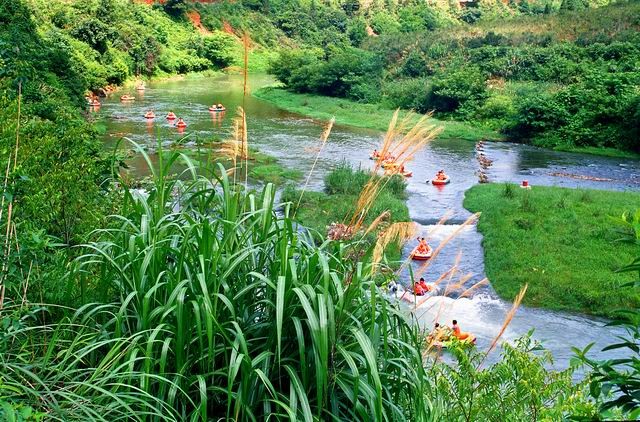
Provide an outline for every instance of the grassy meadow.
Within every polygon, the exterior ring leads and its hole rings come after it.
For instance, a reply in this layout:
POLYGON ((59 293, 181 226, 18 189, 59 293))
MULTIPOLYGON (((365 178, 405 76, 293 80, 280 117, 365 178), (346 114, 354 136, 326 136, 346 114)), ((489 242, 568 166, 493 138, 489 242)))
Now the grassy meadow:
MULTIPOLYGON (((274 104, 279 107, 288 111, 297 113, 321 120, 328 120, 334 117, 337 124, 346 125, 382 131, 386 131, 395 110, 386 108, 378 104, 366 104, 344 99, 311 94, 301 94, 274 87, 266 87, 253 92, 254 97, 274 104)), ((475 141, 480 139, 501 140, 502 136, 494 130, 474 126, 462 122, 442 120, 433 118, 431 123, 443 129, 437 138, 446 139, 455 138, 475 141)), ((419 116, 415 118, 416 122, 419 116)))
POLYGON ((633 210, 640 207, 640 193, 579 190, 551 187, 534 187, 530 190, 522 190, 517 185, 489 184, 475 186, 466 193, 464 205, 469 211, 482 212, 478 227, 484 238, 485 271, 497 293, 507 300, 513 299, 525 283, 530 284, 523 303, 532 306, 604 316, 613 316, 617 310, 637 308, 640 304, 640 294, 634 289, 621 290, 620 285, 632 279, 631 274, 614 274, 613 272, 632 261, 636 250, 632 244, 613 243, 617 238, 612 217, 619 218, 625 210, 633 210))

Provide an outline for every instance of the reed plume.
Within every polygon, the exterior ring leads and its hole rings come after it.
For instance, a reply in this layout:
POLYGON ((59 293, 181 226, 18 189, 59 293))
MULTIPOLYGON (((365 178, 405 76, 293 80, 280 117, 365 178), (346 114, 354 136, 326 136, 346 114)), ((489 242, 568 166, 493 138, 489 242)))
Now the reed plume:
MULTIPOLYGON (((4 242, 2 270, 0 276, 0 310, 3 309, 5 296, 5 283, 7 278, 9 257, 11 250, 11 242, 12 232, 15 237, 15 225, 12 220, 13 212, 13 196, 12 196, 8 203, 7 216, 7 223, 5 238, 4 242)), ((21 111, 22 89, 22 83, 18 82, 17 118, 15 142, 13 151, 10 151, 7 162, 7 166, 3 186, 3 193, 0 208, 0 222, 2 219, 2 213, 4 209, 5 200, 9 179, 9 174, 10 164, 13 157, 13 166, 12 171, 15 172, 17 165, 18 153, 20 142, 20 127, 21 111)))
POLYGON ((335 121, 335 117, 332 117, 325 127, 321 135, 320 140, 320 145, 313 163, 305 181, 305 183, 302 189, 296 206, 294 210, 294 215, 300 204, 314 170, 318 161, 320 155, 328 139, 332 129, 335 121))
POLYGON ((392 224, 379 236, 375 245, 372 260, 373 272, 374 272, 381 260, 385 249, 391 242, 397 241, 402 244, 406 242, 409 239, 413 238, 417 230, 417 225, 413 222, 398 222, 392 224))
MULTIPOLYGON (((395 110, 383 139, 380 150, 381 156, 393 155, 397 169, 396 173, 400 172, 400 168, 439 133, 440 129, 428 123, 430 115, 423 116, 411 127, 415 114, 407 112, 403 118, 399 120, 399 110, 395 110)), ((354 211, 350 218, 346 217, 347 224, 356 232, 360 229, 372 206, 376 200, 380 192, 389 179, 372 176, 359 195, 354 211)), ((373 174, 377 173, 383 163, 380 159, 374 167, 373 174)))
POLYGON ((492 342, 489 348, 486 353, 485 357, 479 366, 481 365, 492 350, 493 350, 511 322, 521 303, 526 293, 529 284, 525 284, 515 298, 511 309, 507 314, 499 332, 492 342))
MULTIPOLYGON (((238 160, 244 161, 245 173, 245 185, 248 178, 248 162, 249 156, 248 135, 246 123, 246 115, 244 109, 238 106, 236 116, 233 121, 231 136, 231 138, 224 141, 222 143, 219 153, 232 161, 234 170, 237 166, 238 160)), ((236 177, 234 171, 234 182, 236 177)))
POLYGON ((391 215, 392 214, 388 211, 383 211, 379 216, 374 219, 372 223, 368 226, 364 233, 362 237, 364 238, 365 237, 374 230, 383 222, 389 219, 391 215))
POLYGON ((466 297, 472 292, 478 288, 480 287, 488 284, 488 278, 485 278, 480 281, 476 283, 469 288, 465 290, 462 294, 460 294, 458 298, 462 298, 466 297))
POLYGON ((411 112, 407 113, 401 118, 399 118, 399 109, 395 111, 383 140, 380 150, 380 154, 383 159, 377 161, 374 171, 376 171, 383 166, 384 158, 388 156, 393 163, 393 165, 385 169, 385 174, 390 175, 400 173, 405 164, 412 160, 416 153, 432 140, 441 132, 441 128, 429 123, 430 114, 421 116, 417 122, 412 125, 412 123, 415 119, 415 114, 411 112))

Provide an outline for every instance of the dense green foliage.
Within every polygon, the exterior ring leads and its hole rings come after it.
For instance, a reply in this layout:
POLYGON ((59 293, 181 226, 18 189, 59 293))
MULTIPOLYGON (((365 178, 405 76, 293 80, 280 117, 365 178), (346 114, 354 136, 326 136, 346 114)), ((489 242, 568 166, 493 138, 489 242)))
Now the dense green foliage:
MULTIPOLYGON (((6 295, 15 298, 22 295, 26 275, 30 285, 28 291, 31 298, 53 302, 73 303, 75 298, 60 277, 67 271, 66 262, 76 249, 58 250, 57 243, 74 246, 85 241, 88 233, 104 223, 104 216, 114 211, 109 185, 112 157, 103 153, 98 134, 82 113, 86 103, 84 96, 89 91, 100 92, 107 84, 120 84, 138 73, 146 76, 223 67, 237 62, 239 43, 232 37, 220 31, 202 35, 178 13, 173 19, 161 9, 122 0, 90 0, 73 2, 29 0, 0 3, 0 120, 0 167, 9 175, 4 182, 2 210, 3 255, 7 261, 6 295), (10 202, 12 212, 9 220, 7 208, 10 202)), ((280 169, 262 170, 262 177, 272 177, 280 169)))
MULTIPOLYGON (((514 18, 506 23, 504 19, 494 21, 483 19, 471 26, 440 23, 434 31, 431 26, 416 28, 400 21, 397 29, 388 21, 406 15, 408 8, 402 8, 397 15, 386 16, 379 36, 366 38, 355 48, 347 46, 318 51, 311 49, 283 52, 273 66, 273 73, 290 89, 297 92, 343 97, 357 101, 383 104, 388 107, 410 108, 422 112, 434 110, 437 116, 470 121, 477 125, 501 130, 513 140, 564 149, 579 147, 609 147, 640 152, 639 87, 640 39, 639 4, 631 3, 604 8, 569 12, 581 8, 564 6, 562 13, 548 16, 514 18)), ((375 30, 376 15, 368 19, 375 30)), ((424 16, 419 22, 431 22, 424 16)))
MULTIPOLYGON (((597 399, 602 399, 601 412, 608 415, 620 409, 628 413, 628 419, 637 420, 640 416, 640 311, 636 308, 625 310, 624 319, 617 319, 609 323, 610 326, 622 327, 626 332, 627 336, 621 336, 614 342, 605 347, 605 350, 623 350, 627 353, 623 358, 600 361, 589 358, 588 353, 592 346, 588 346, 583 350, 575 350, 577 357, 576 361, 591 369, 590 384, 589 390, 592 396, 597 399)), ((630 285, 637 290, 640 285, 640 208, 634 211, 624 212, 618 221, 620 237, 618 240, 634 247, 635 255, 633 260, 618 271, 625 273, 631 273, 635 276, 630 285)))
POLYGON ((571 370, 557 371, 548 371, 547 366, 553 362, 553 357, 530 338, 530 334, 517 340, 512 344, 504 344, 501 360, 487 368, 481 367, 486 355, 473 350, 453 350, 457 365, 440 365, 435 368, 435 383, 440 395, 454 398, 453 402, 447 405, 441 420, 452 421, 553 421, 568 420, 568 414, 584 419, 595 420, 596 410, 593 402, 586 399, 581 390, 581 385, 574 385, 571 370))
POLYGON ((220 31, 205 35, 198 32, 182 15, 187 6, 179 2, 167 3, 160 10, 141 3, 122 0, 86 0, 70 2, 35 0, 26 0, 39 30, 50 38, 72 58, 71 63, 76 72, 82 74, 84 81, 79 87, 97 90, 109 84, 120 84, 135 75, 149 76, 164 73, 168 74, 192 72, 229 66, 238 60, 233 55, 236 39, 220 31))
POLYGON ((635 256, 636 248, 624 244, 611 246, 616 237, 610 228, 610 219, 640 204, 640 193, 581 190, 536 186, 531 191, 519 189, 516 185, 489 184, 475 186, 466 193, 464 204, 467 209, 482 213, 478 228, 483 235, 486 273, 497 293, 508 300, 514 297, 526 282, 529 286, 524 302, 529 305, 609 316, 617 315, 620 310, 635 309, 640 305, 640 294, 627 287, 621 295, 621 285, 630 278, 622 274, 616 277, 611 274, 622 267, 635 256))
MULTIPOLYGON (((551 13, 552 3, 482 4, 466 9, 454 3, 429 5, 388 2, 327 4, 247 0, 240 3, 193 4, 182 0, 170 0, 153 6, 121 0, 50 1, 28 0, 0 3, 0 168, 9 169, 1 204, 3 256, 0 303, 0 420, 308 420, 476 420, 596 418, 596 406, 625 405, 624 411, 637 411, 637 393, 624 388, 637 377, 619 371, 627 362, 601 363, 583 359, 597 372, 591 379, 592 400, 585 396, 582 384, 572 384, 572 371, 547 371, 549 357, 526 337, 505 347, 498 363, 484 367, 484 352, 451 346, 454 365, 444 363, 427 353, 424 333, 404 308, 381 290, 370 259, 376 233, 350 241, 326 240, 326 224, 346 219, 372 174, 343 164, 325 178, 325 192, 305 192, 299 208, 293 209, 301 192, 285 188, 283 209, 276 211, 274 185, 268 184, 258 193, 231 182, 223 168, 208 169, 209 157, 160 151, 147 193, 129 187, 129 181, 117 178, 110 159, 102 157, 96 133, 81 113, 85 93, 129 78, 218 68, 239 64, 237 35, 246 29, 262 46, 305 46, 313 49, 282 54, 274 69, 296 89, 426 110, 435 106, 442 114, 466 117, 514 108, 487 88, 485 61, 468 59, 482 47, 462 46, 448 57, 449 43, 434 44, 436 61, 425 61, 424 48, 405 50, 418 33, 509 14, 551 13), (620 392, 625 401, 610 402, 608 391, 620 392), (297 226, 299 222, 313 229, 313 237, 297 226), (175 178, 168 175, 177 169, 187 169, 175 178)), ((581 112, 607 99, 606 118, 624 118, 624 130, 635 131, 635 115, 626 113, 633 83, 634 45, 605 50, 601 59, 620 71, 606 71, 604 88, 578 71, 550 86, 549 95, 565 95, 527 108, 537 114, 543 106, 554 106, 554 118, 529 121, 548 125, 530 132, 541 139, 568 114, 588 123, 601 117, 581 112), (582 98, 585 91, 601 100, 582 98)), ((387 180, 363 224, 388 211, 379 231, 394 221, 409 221, 404 180, 396 176, 387 180)), ((580 198, 558 198, 559 216, 575 223, 583 214, 605 226, 590 204, 601 200, 596 193, 583 193, 580 198)), ((255 156, 245 172, 254 179, 279 182, 300 177, 264 156, 255 156)), ((519 229, 532 231, 534 197, 521 198, 519 208, 527 216, 516 220, 519 229)), ((586 3, 563 0, 561 10, 581 10, 586 3)), ((547 77, 527 76, 513 80, 548 84, 547 77)), ((618 122, 606 130, 618 142, 622 130, 618 122)), ((569 227, 588 240, 602 232, 580 230, 569 227)), ((575 127, 557 133, 575 143, 575 127)), ((631 294, 622 305, 635 306, 639 297, 631 294)), ((619 201, 608 198, 607 206, 618 209, 619 201)), ((139 153, 151 168, 151 158, 140 149, 139 153)), ((594 136, 582 122, 583 136, 594 136)), ((400 257, 387 255, 386 265, 400 257)), ((622 247, 615 258, 626 258, 622 247)))
POLYGON ((2 233, 7 270, 6 277, 7 296, 16 297, 22 294, 26 276, 29 276, 32 297, 56 302, 65 295, 65 289, 60 280, 65 271, 66 252, 53 247, 58 243, 75 245, 83 241, 85 234, 100 224, 101 216, 111 211, 107 195, 101 188, 110 172, 109 163, 100 156, 101 147, 94 130, 86 121, 80 111, 85 86, 82 71, 75 66, 75 59, 69 56, 67 46, 52 33, 41 35, 26 6, 20 2, 2 2, 0 6, 0 118, 3 123, 0 127, 0 166, 3 170, 2 233), (18 243, 8 248, 7 234, 18 243), (10 218, 7 210, 10 202, 12 212, 10 218), (6 230, 10 220, 12 230, 6 230))
MULTIPOLYGON (((423 356, 424 336, 372 281, 371 264, 351 252, 363 244, 326 241, 319 247, 295 227, 286 208, 282 216, 275 213, 272 184, 259 193, 248 192, 225 177, 214 179, 200 178, 186 156, 186 175, 180 179, 165 177, 180 155, 171 153, 153 172, 154 182, 147 196, 126 189, 119 214, 113 217, 113 228, 96 233, 96 241, 86 244, 69 277, 87 303, 59 321, 51 321, 46 307, 10 306, 3 311, 0 332, 0 416, 50 417, 64 419, 205 420, 214 419, 261 420, 267 417, 291 420, 443 420, 469 420, 469 415, 499 417, 506 407, 522 416, 537 413, 551 417, 594 416, 594 405, 581 394, 582 386, 571 384, 571 372, 547 372, 527 340, 506 349, 502 362, 479 370, 482 353, 456 350, 459 368, 423 356)), ((352 190, 338 178, 328 184, 339 191, 352 190)))

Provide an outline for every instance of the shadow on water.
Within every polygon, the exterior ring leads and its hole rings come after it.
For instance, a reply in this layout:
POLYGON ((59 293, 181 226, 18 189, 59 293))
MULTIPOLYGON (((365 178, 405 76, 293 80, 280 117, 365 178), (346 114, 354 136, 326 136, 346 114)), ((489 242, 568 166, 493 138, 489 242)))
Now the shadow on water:
MULTIPOLYGON (((170 110, 186 120, 191 139, 208 141, 228 138, 235 109, 243 103, 241 75, 226 75, 222 77, 149 83, 143 96, 137 93, 137 101, 127 105, 119 102, 120 92, 105 100, 96 115, 107 127, 106 144, 111 145, 122 135, 153 149, 158 137, 171 143, 183 136, 164 117, 170 110), (227 109, 226 113, 214 115, 207 110, 214 103, 223 103, 227 109), (152 109, 158 117, 149 123, 142 115, 152 109)), ((462 207, 465 190, 477 183, 475 151, 473 142, 454 140, 435 140, 421 151, 407 167, 413 171, 414 176, 408 180, 410 214, 425 235, 429 232, 436 244, 459 226, 471 214, 462 207), (453 176, 450 184, 441 189, 426 183, 441 167, 453 176), (433 225, 447 212, 453 212, 447 224, 437 228, 433 225)), ((533 184, 618 190, 638 190, 640 181, 640 162, 636 161, 550 151, 522 145, 502 143, 485 145, 485 154, 495 161, 487 173, 492 181, 519 181, 526 179, 533 184), (605 178, 611 181, 599 182, 565 175, 605 178)), ((247 113, 250 145, 278 158, 285 167, 308 172, 314 160, 323 123, 284 111, 252 97, 247 97, 244 104, 247 113)), ((578 315, 521 307, 503 337, 507 342, 535 328, 535 336, 554 354, 556 368, 566 368, 572 353, 569 346, 583 347, 595 341, 594 354, 617 333, 610 328, 604 327, 605 321, 578 315)), ((500 299, 489 285, 476 290, 469 298, 433 297, 415 312, 425 326, 431 326, 437 314, 441 322, 449 323, 453 318, 460 320, 463 328, 478 335, 478 347, 486 347, 498 332, 511 304, 500 299)), ((357 166, 368 167, 373 165, 367 155, 381 142, 381 134, 373 131, 336 126, 333 130, 316 167, 310 189, 323 189, 323 175, 344 158, 357 166)), ((433 280, 452 266, 459 252, 463 255, 459 272, 475 274, 467 283, 467 288, 484 277, 482 237, 472 226, 464 228, 461 234, 446 246, 430 267, 426 279, 433 280)), ((256 76, 249 79, 252 89, 273 82, 268 76, 256 76)), ((144 167, 134 158, 129 164, 143 174, 144 167)), ((614 357, 616 352, 608 352, 607 357, 614 357)))

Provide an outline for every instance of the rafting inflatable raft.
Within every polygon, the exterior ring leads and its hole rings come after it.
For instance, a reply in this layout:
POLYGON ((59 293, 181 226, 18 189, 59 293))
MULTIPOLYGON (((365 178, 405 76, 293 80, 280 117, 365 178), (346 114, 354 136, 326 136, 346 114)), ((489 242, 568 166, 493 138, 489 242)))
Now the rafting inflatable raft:
POLYGON ((439 348, 448 348, 452 346, 456 343, 463 345, 475 346, 476 342, 476 336, 470 333, 464 333, 469 335, 464 339, 460 340, 454 337, 452 333, 446 340, 445 338, 438 340, 428 341, 431 346, 439 348))
POLYGON ((428 251, 424 252, 418 252, 418 248, 416 247, 411 253, 411 257, 413 260, 417 260, 422 261, 430 259, 432 257, 433 249, 429 247, 428 251))
POLYGON ((433 283, 426 283, 430 290, 423 295, 414 295, 412 291, 407 290, 402 286, 397 286, 396 290, 390 291, 390 294, 397 299, 399 299, 408 303, 413 304, 420 302, 429 297, 435 296, 438 294, 438 290, 437 286, 433 283))
POLYGON ((431 180, 432 185, 437 185, 435 186, 441 185, 445 185, 451 182, 449 177, 444 178, 446 179, 437 179, 435 178, 431 180))

